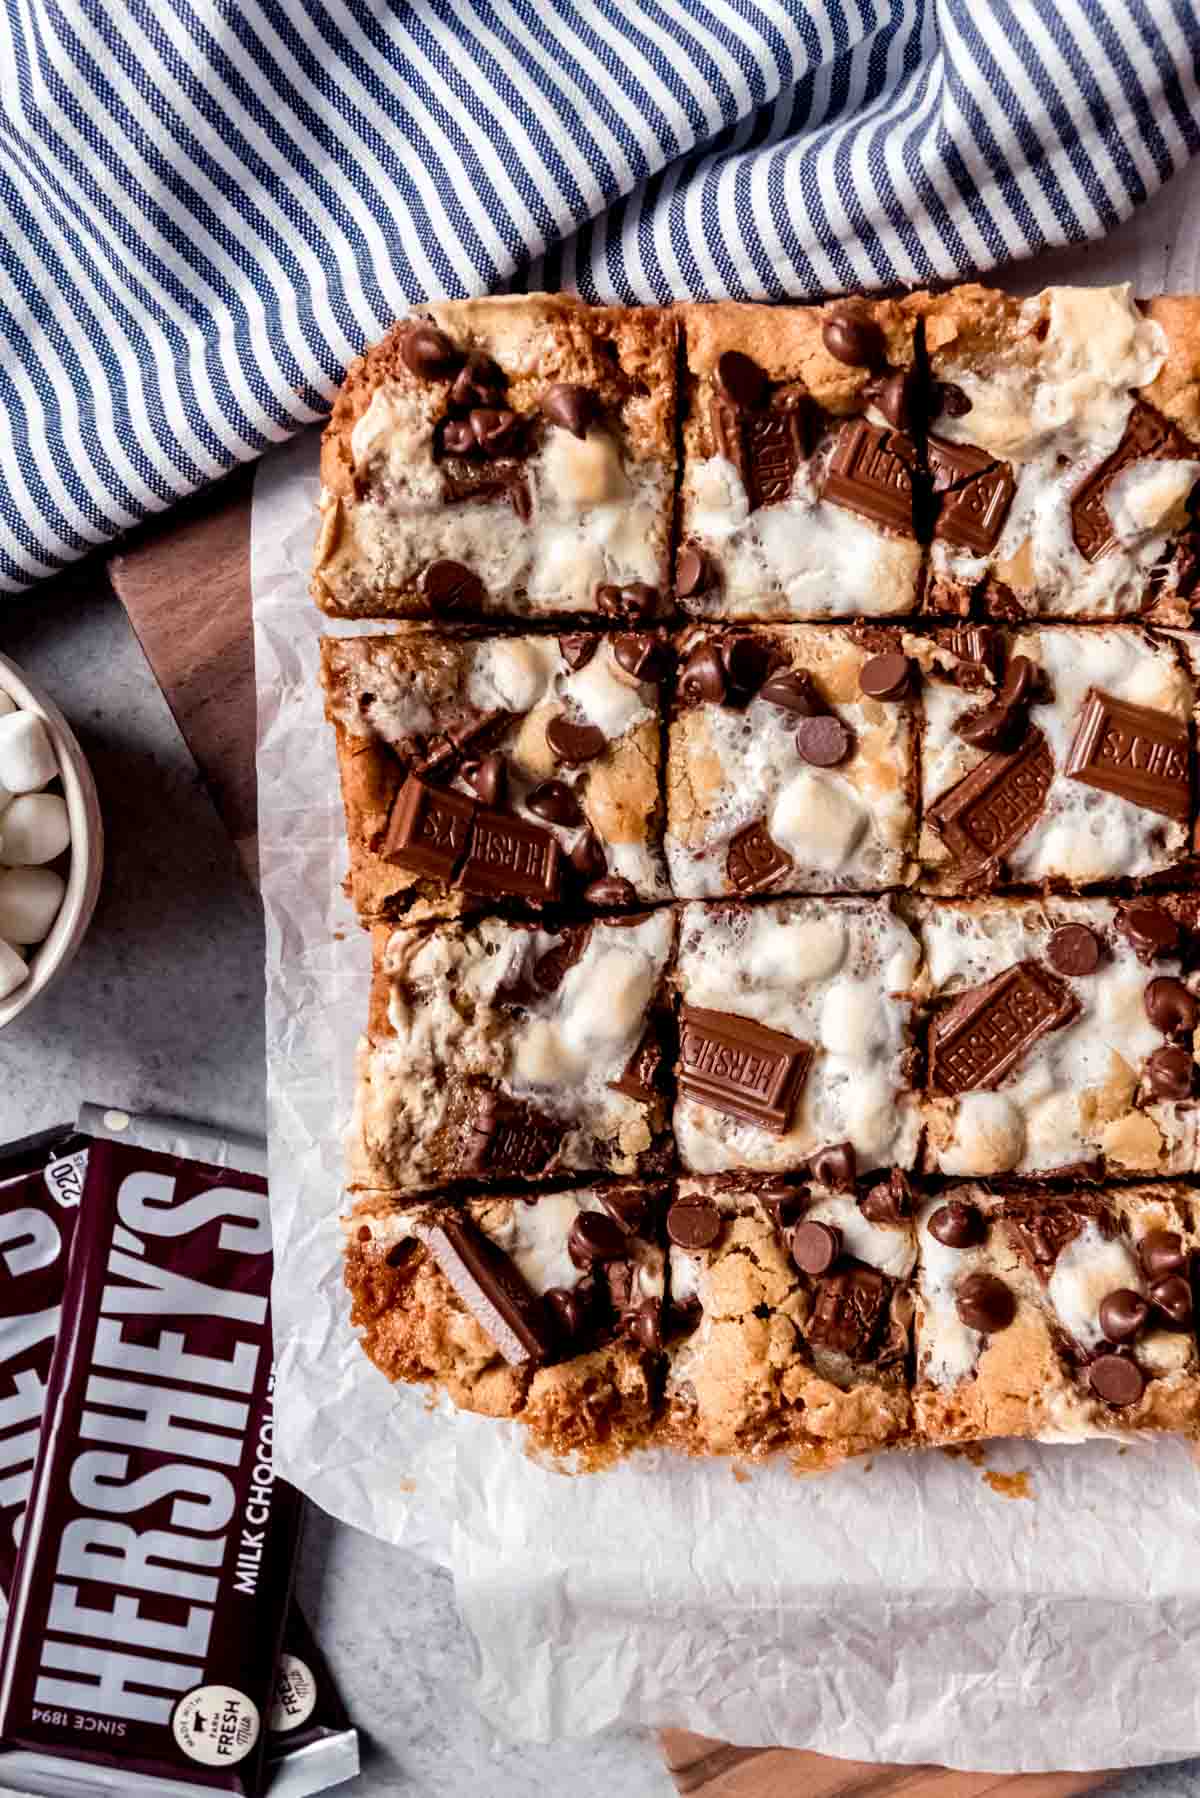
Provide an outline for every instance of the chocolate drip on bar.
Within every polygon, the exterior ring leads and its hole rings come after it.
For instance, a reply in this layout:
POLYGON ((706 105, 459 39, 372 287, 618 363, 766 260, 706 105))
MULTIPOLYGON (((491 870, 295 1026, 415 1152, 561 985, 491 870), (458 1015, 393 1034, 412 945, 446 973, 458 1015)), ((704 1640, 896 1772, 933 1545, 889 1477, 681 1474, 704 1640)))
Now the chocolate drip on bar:
POLYGON ((930 1090, 952 1094, 997 1086, 1043 1035, 1062 1026, 1078 1013, 1079 1003, 1069 989, 1054 975, 1034 961, 1027 960, 1014 965, 991 980, 962 994, 933 1021, 930 1036, 930 1090))
POLYGON ((1071 512, 1074 542, 1086 560, 1095 561, 1118 545, 1107 504, 1108 492, 1117 477, 1127 468, 1139 460, 1190 459, 1195 453, 1191 445, 1171 423, 1144 401, 1136 401, 1121 442, 1110 456, 1080 487, 1073 498, 1071 512))
POLYGON ((1066 775, 1096 789, 1113 793, 1147 810, 1187 824, 1191 809, 1190 734, 1188 724, 1163 711, 1123 701, 1092 687, 1084 702, 1066 766, 1066 775))
POLYGON ((913 475, 916 464, 916 447, 911 438, 900 432, 876 427, 863 418, 843 423, 824 480, 822 497, 868 519, 873 524, 911 536, 915 534, 913 515, 913 475))
POLYGON ((741 1016, 684 1005, 681 1014, 679 1090, 683 1096, 777 1135, 784 1135, 813 1057, 813 1046, 741 1016))
POLYGON ((1032 728, 1016 751, 991 753, 926 811, 927 822, 945 843, 964 873, 982 863, 998 860, 1012 849, 1041 815, 1054 775, 1054 762, 1049 746, 1041 732, 1032 728))
POLYGON ((541 1299, 527 1286, 513 1262, 465 1217, 446 1213, 434 1225, 415 1223, 414 1230, 459 1296, 510 1365, 541 1364, 553 1351, 554 1335, 551 1319, 541 1299))

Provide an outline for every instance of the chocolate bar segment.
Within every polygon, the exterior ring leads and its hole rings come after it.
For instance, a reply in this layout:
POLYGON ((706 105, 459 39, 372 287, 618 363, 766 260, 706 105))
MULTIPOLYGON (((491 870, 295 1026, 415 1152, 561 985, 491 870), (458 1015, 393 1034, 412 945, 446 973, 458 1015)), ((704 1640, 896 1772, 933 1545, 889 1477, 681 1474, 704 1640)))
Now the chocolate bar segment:
POLYGON ((1143 460, 1188 459, 1194 454, 1193 448, 1176 428, 1151 406, 1139 401, 1134 405, 1121 442, 1112 454, 1076 491, 1071 504, 1072 532, 1076 545, 1088 561, 1095 561, 1116 548, 1118 543, 1107 501, 1108 494, 1118 477, 1134 463, 1143 460))
POLYGON ((494 897, 519 897, 538 904, 552 902, 558 895, 561 882, 559 845, 551 832, 538 824, 483 807, 476 812, 467 857, 461 869, 460 881, 466 891, 494 897))
POLYGON ((915 444, 904 433, 875 426, 863 418, 842 426, 823 481, 822 494, 826 500, 860 514, 873 524, 908 535, 913 535, 913 475, 916 458, 915 444))
POLYGON ((934 529, 935 538, 976 555, 985 555, 995 548, 1016 491, 1011 466, 968 444, 953 443, 932 435, 927 441, 926 452, 935 493, 941 497, 934 529))
POLYGON ((427 784, 415 775, 410 775, 396 798, 380 852, 382 859, 399 865, 411 871, 450 883, 467 851, 477 806, 463 795, 427 784))
POLYGON ((755 1023, 752 1019, 685 1005, 681 1010, 679 1088, 681 1095, 781 1136, 786 1132, 812 1057, 812 1045, 755 1023))
POLYGON ((1058 1029, 1072 1018, 1079 1007, 1066 986, 1037 962, 1027 961, 1015 965, 982 986, 963 994, 933 1021, 930 1045, 930 1088, 936 1092, 960 1093, 971 1089, 998 1085, 1046 1032, 1058 1029))
POLYGON ((1031 728, 1017 751, 993 751, 945 795, 927 808, 926 821, 956 858, 958 879, 970 878, 981 863, 998 860, 1010 852, 1041 816, 1055 771, 1049 745, 1040 731, 1031 728))
POLYGON ((1087 695, 1065 770, 1074 779, 1187 825, 1191 815, 1191 749, 1188 723, 1156 709, 1123 701, 1094 688, 1087 695))
POLYGON ((436 1223, 414 1225, 415 1234, 422 1240, 457 1293, 511 1365, 538 1364, 548 1358, 554 1343, 553 1329, 543 1304, 525 1284, 512 1262, 464 1217, 458 1217, 442 1213, 436 1223))

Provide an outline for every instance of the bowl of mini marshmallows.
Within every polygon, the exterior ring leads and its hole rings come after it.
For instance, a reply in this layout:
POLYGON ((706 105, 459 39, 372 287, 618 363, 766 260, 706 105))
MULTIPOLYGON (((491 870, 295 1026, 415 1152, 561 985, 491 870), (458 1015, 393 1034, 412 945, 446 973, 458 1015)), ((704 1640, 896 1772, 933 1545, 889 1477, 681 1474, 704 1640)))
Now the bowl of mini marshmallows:
POLYGON ((93 777, 75 736, 57 706, 12 663, 0 655, 0 1028, 12 1021, 72 960, 86 932, 98 896, 103 862, 103 829, 93 777))

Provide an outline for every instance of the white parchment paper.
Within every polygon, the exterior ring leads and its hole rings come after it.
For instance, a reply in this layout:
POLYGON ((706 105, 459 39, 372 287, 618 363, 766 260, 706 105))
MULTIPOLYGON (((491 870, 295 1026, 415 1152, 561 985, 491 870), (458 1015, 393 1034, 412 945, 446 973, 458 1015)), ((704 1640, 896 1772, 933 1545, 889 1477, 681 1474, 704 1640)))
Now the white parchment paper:
POLYGON ((480 1703, 501 1732, 531 1739, 584 1735, 617 1722, 676 1723, 739 1742, 804 1746, 847 1757, 1018 1771, 1115 1767, 1181 1758, 1200 1750, 1200 1472, 1183 1444, 989 1445, 986 1468, 950 1455, 882 1456, 820 1478, 797 1479, 782 1466, 748 1469, 646 1455, 604 1476, 570 1479, 529 1462, 510 1427, 430 1409, 421 1394, 389 1387, 353 1343, 339 1271, 340 1131, 350 1107, 353 1045, 366 1017, 369 947, 340 888, 346 862, 334 753, 316 678, 321 621, 306 594, 317 482, 313 435, 266 460, 254 491, 252 570, 259 699, 259 829, 267 934, 270 1172, 275 1228, 279 1470, 325 1508, 358 1527, 449 1561, 480 1653, 480 1703), (1027 1474, 1028 1497, 1007 1497, 987 1483, 986 1473, 1027 1474))

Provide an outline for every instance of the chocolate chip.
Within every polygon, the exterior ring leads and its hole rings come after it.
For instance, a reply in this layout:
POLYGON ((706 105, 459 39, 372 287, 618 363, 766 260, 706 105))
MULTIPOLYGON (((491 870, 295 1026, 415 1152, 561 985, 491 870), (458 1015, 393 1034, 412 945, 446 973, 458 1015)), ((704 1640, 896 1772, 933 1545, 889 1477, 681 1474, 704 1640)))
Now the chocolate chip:
POLYGON ((1146 1233, 1137 1244, 1138 1259, 1148 1279, 1155 1281, 1186 1270, 1189 1258, 1183 1247, 1181 1234, 1176 1231, 1158 1229, 1146 1233))
POLYGON ((982 1215, 975 1207, 958 1200, 951 1200, 932 1214, 928 1223, 929 1234, 945 1246, 961 1249, 982 1242, 987 1232, 982 1215))
POLYGON ((626 1236, 636 1236, 643 1231, 649 1212, 649 1194, 636 1188, 616 1187, 599 1192, 599 1201, 605 1210, 626 1236))
POLYGON ((1149 1314, 1149 1307, 1145 1299, 1133 1289, 1117 1289, 1107 1294, 1101 1301, 1098 1312, 1101 1330, 1108 1341, 1122 1343, 1132 1339, 1144 1325, 1149 1314))
POLYGON ((840 1257, 842 1249, 841 1233, 838 1228, 820 1221, 802 1221, 793 1228, 790 1237, 791 1256, 799 1269, 811 1277, 817 1278, 826 1274, 840 1257))
POLYGON ((575 1218, 568 1235, 567 1247, 570 1258, 574 1265, 588 1272, 594 1265, 624 1258, 627 1252, 626 1235, 607 1213, 600 1211, 580 1211, 575 1218))
POLYGON ((886 351, 885 341, 880 327, 872 320, 847 312, 839 312, 825 322, 822 329, 822 337, 825 348, 835 359, 850 366, 875 368, 884 362, 886 351))
POLYGON ((616 636, 613 645, 613 655, 619 666, 639 680, 652 683, 660 682, 666 672, 669 658, 667 648, 661 640, 647 633, 629 633, 616 636))
POLYGON ((1088 1367, 1088 1379, 1092 1388, 1106 1403, 1119 1408, 1135 1404, 1143 1395, 1146 1380, 1133 1358, 1116 1354, 1101 1354, 1088 1367))
POLYGON ((1200 1001, 1180 980, 1167 976, 1160 976, 1150 981, 1145 990, 1144 1002, 1147 1015, 1154 1027, 1169 1036, 1190 1033, 1195 1029, 1200 1013, 1200 1001))
POLYGON ((423 595, 434 610, 451 611, 481 608, 485 597, 484 584, 473 571, 460 562, 447 559, 439 559, 429 564, 424 571, 420 583, 423 595))
POLYGON ((475 435, 468 421, 464 419, 448 419, 442 422, 440 429, 440 449, 442 454, 462 456, 472 454, 477 447, 475 435))
POLYGON ((953 418, 963 417, 972 410, 972 403, 962 388, 955 383, 939 383, 936 390, 940 411, 953 418))
POLYGON ((860 1202, 860 1210, 870 1223, 883 1226, 900 1224, 912 1215, 912 1189, 901 1169, 892 1169, 887 1181, 872 1187, 860 1202))
POLYGON ((725 667, 730 690, 735 690, 741 698, 748 699, 759 691, 771 670, 772 651, 758 639, 747 635, 737 635, 722 639, 720 651, 725 667))
POLYGON ((451 404, 464 411, 474 408, 494 406, 499 403, 505 384, 505 375, 491 357, 481 352, 470 352, 452 385, 449 396, 451 404))
POLYGON ((768 392, 768 377, 754 360, 740 351, 725 351, 718 359, 716 372, 719 383, 734 404, 748 410, 758 410, 766 403, 768 392))
POLYGON ((619 587, 613 584, 603 584, 596 590, 596 603, 600 611, 607 615, 627 617, 636 621, 653 615, 658 608, 659 598, 658 589, 644 582, 635 582, 619 587))
POLYGON ((618 876, 608 876, 594 882, 584 890, 583 897, 589 904, 602 907, 629 905, 637 902, 637 892, 628 880, 618 876))
POLYGON ((546 727, 546 741, 557 761, 570 766, 576 766, 593 760, 605 752, 608 741, 603 731, 597 726, 572 722, 563 713, 554 717, 546 727))
POLYGON ((1015 1316, 1016 1302, 1011 1289, 997 1276, 984 1272, 976 1272, 968 1275, 960 1281, 956 1290, 956 1309, 962 1322, 972 1328, 989 1335, 1002 1331, 1011 1325, 1015 1316))
POLYGON ((703 642, 696 645, 687 656, 679 677, 680 696, 689 704, 709 703, 718 704, 724 699, 726 691, 726 675, 724 665, 716 648, 711 642, 703 642))
POLYGON ((1083 977, 1094 973, 1099 965, 1101 956, 1101 941, 1090 928, 1081 924, 1067 924, 1056 928, 1050 936, 1047 946, 1047 958, 1054 969, 1061 974, 1076 977, 1083 977))
POLYGON ((678 1199, 668 1210, 666 1222, 667 1234, 671 1242, 682 1249, 693 1251, 708 1249, 717 1241, 722 1229, 722 1218, 717 1206, 704 1199, 678 1199))
POLYGON ((1013 748, 1027 727, 1024 714, 997 701, 958 720, 954 727, 956 734, 963 740, 973 746, 992 751, 1013 748))
POLYGON ((598 397, 592 389, 582 385, 571 383, 555 383, 542 394, 540 405, 543 415, 552 424, 567 430, 577 438, 583 439, 599 414, 598 397))
POLYGON ((589 1323, 592 1306, 593 1289, 589 1281, 582 1281, 574 1288, 553 1288, 546 1291, 544 1297, 554 1323, 557 1335, 566 1342, 574 1341, 583 1335, 589 1323))
POLYGON ((460 770, 462 777, 486 806, 495 808, 503 805, 507 779, 507 769, 505 759, 499 752, 492 752, 481 759, 464 762, 460 770))
POLYGON ((704 591, 711 583, 712 576, 711 565, 704 551, 694 544, 682 546, 677 556, 675 589, 678 596, 684 598, 696 595, 704 591))
POLYGON ((630 1337, 646 1352, 655 1352, 662 1348, 661 1304, 657 1299, 650 1298, 643 1301, 634 1309, 624 1314, 621 1321, 622 1332, 630 1337))
POLYGON ((1190 1323, 1193 1313, 1193 1301, 1190 1281, 1181 1274, 1172 1274, 1150 1285, 1148 1295, 1151 1302, 1174 1325, 1182 1327, 1190 1323))
POLYGON ((464 359, 463 353, 444 332, 429 322, 419 322, 405 332, 401 341, 401 358, 411 372, 424 380, 449 376, 459 369, 464 359))
POLYGON ((908 692, 912 667, 910 660, 900 652, 892 651, 874 655, 863 664, 859 674, 859 688, 865 696, 878 700, 898 700, 908 692))
POLYGON ((802 670, 782 669, 769 677, 759 691, 759 698, 801 717, 808 718, 827 714, 827 706, 818 693, 810 675, 802 670))
POLYGON ((922 380, 915 369, 910 368, 892 373, 873 384, 870 397, 883 415, 894 428, 910 433, 924 422, 926 396, 922 380))
POLYGON ((857 1172, 856 1153, 853 1144, 848 1141, 825 1147, 811 1157, 808 1165, 814 1179, 827 1188, 843 1191, 853 1190, 857 1172))
POLYGON ((1143 1077, 1152 1098, 1181 1102, 1192 1094, 1194 1065, 1190 1051, 1182 1047, 1164 1047, 1153 1052, 1144 1064, 1143 1077))
POLYGON ((758 1190, 758 1198, 777 1229, 785 1235, 803 1214, 808 1198, 807 1193, 790 1186, 784 1180, 766 1181, 758 1190))
POLYGON ((568 853, 568 859, 576 874, 586 881, 594 883, 599 881, 607 874, 607 858, 603 847, 596 833, 590 827, 577 840, 568 853))
POLYGON ((558 637, 558 643, 560 652, 572 671, 578 671, 590 662, 599 644, 600 638, 584 633, 571 633, 558 637))
POLYGON ((1027 704, 1034 694, 1040 674, 1038 667, 1030 658, 1019 655, 1008 660, 998 698, 1000 704, 1010 707, 1015 707, 1027 704))
POLYGON ((565 783, 555 780, 547 780, 534 787, 525 798, 525 806, 537 816, 551 823, 566 827, 579 823, 584 815, 573 792, 565 783))
POLYGON ((486 458, 494 458, 511 452, 524 424, 512 410, 487 407, 473 410, 469 413, 469 424, 480 449, 486 458))
POLYGON ((847 758, 853 746, 853 736, 848 727, 839 719, 831 715, 804 718, 796 732, 795 742, 802 759, 811 765, 824 768, 836 766, 847 758))
POLYGON ((1169 912, 1155 903, 1138 901, 1121 907, 1117 919, 1117 927, 1124 935, 1141 958, 1147 960, 1174 953, 1179 944, 1179 926, 1169 912))

